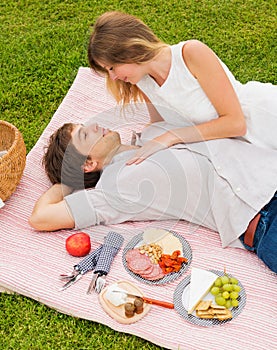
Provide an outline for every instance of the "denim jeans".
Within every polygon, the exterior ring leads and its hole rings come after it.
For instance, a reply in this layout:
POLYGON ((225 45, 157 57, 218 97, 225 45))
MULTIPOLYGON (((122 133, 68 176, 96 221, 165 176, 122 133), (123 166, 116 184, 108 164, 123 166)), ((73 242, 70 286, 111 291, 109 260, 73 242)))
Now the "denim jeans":
POLYGON ((243 242, 244 234, 240 236, 240 239, 247 250, 255 252, 260 259, 273 271, 277 274, 277 191, 274 196, 268 204, 260 211, 261 217, 258 224, 255 234, 254 238, 253 247, 248 246, 243 242))

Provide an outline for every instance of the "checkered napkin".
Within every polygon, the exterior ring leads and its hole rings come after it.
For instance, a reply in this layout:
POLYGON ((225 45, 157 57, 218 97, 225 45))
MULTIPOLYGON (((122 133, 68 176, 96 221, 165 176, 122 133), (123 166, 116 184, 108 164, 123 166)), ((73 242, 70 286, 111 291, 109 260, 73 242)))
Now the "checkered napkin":
POLYGON ((95 268, 102 249, 102 245, 88 255, 78 264, 74 266, 74 269, 81 272, 81 274, 84 274, 91 270, 94 270, 95 268))
POLYGON ((122 245, 124 240, 123 236, 115 232, 110 231, 112 232, 107 233, 109 234, 105 237, 100 254, 98 258, 97 264, 95 268, 95 273, 101 273, 106 275, 110 271, 110 267, 114 258, 118 252, 122 245))

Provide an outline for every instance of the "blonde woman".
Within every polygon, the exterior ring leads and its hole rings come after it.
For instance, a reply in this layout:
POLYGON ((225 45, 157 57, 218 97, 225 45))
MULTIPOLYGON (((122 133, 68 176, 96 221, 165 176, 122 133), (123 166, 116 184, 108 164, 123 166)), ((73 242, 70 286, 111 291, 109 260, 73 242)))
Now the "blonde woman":
POLYGON ((151 122, 165 121, 176 126, 173 130, 167 131, 160 136, 150 141, 140 148, 127 164, 138 164, 153 153, 178 143, 191 143, 214 139, 238 137, 256 145, 267 148, 277 149, 277 86, 271 84, 253 81, 243 84, 236 80, 233 75, 227 67, 208 46, 198 40, 188 40, 175 45, 168 45, 159 40, 149 27, 144 24, 141 20, 131 15, 118 12, 107 12, 97 19, 89 41, 88 55, 91 68, 97 72, 105 74, 108 88, 118 102, 124 106, 133 101, 137 102, 142 101, 147 103, 151 122))

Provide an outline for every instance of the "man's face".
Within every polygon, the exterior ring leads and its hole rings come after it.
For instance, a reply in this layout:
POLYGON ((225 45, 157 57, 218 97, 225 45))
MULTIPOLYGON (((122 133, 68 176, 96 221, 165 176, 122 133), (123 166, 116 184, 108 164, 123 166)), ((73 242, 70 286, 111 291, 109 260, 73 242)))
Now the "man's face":
POLYGON ((78 151, 82 154, 86 156, 90 156, 91 160, 96 160, 102 164, 104 164, 106 159, 110 157, 108 156, 121 145, 120 137, 118 133, 114 131, 101 127, 96 123, 95 123, 85 126, 81 124, 76 124, 71 134, 72 138, 72 143, 78 151))

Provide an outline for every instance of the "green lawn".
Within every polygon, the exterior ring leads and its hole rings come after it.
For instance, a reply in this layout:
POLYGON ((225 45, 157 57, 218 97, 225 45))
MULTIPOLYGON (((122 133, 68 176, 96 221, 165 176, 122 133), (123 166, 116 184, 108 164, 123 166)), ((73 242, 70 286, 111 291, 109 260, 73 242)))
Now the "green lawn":
MULTIPOLYGON (((277 84, 276 71, 276 36, 276 0, 147 0, 135 0, 131 1, 119 0, 112 1, 78 0, 52 0, 48 1, 34 0, 9 1, 2 0, 0 7, 0 42, 1 46, 0 66, 1 70, 0 89, 0 101, 1 114, 0 118, 17 126, 22 132, 28 151, 32 148, 46 126, 71 85, 79 67, 88 65, 86 53, 90 24, 104 11, 117 9, 137 15, 147 23, 161 39, 172 44, 184 40, 194 38, 201 40, 214 49, 242 83, 253 79, 277 84)), ((25 297, 2 294, 0 298, 0 349, 7 349, 161 349, 156 346, 137 337, 119 333, 99 324, 66 316, 61 314, 25 297)))

